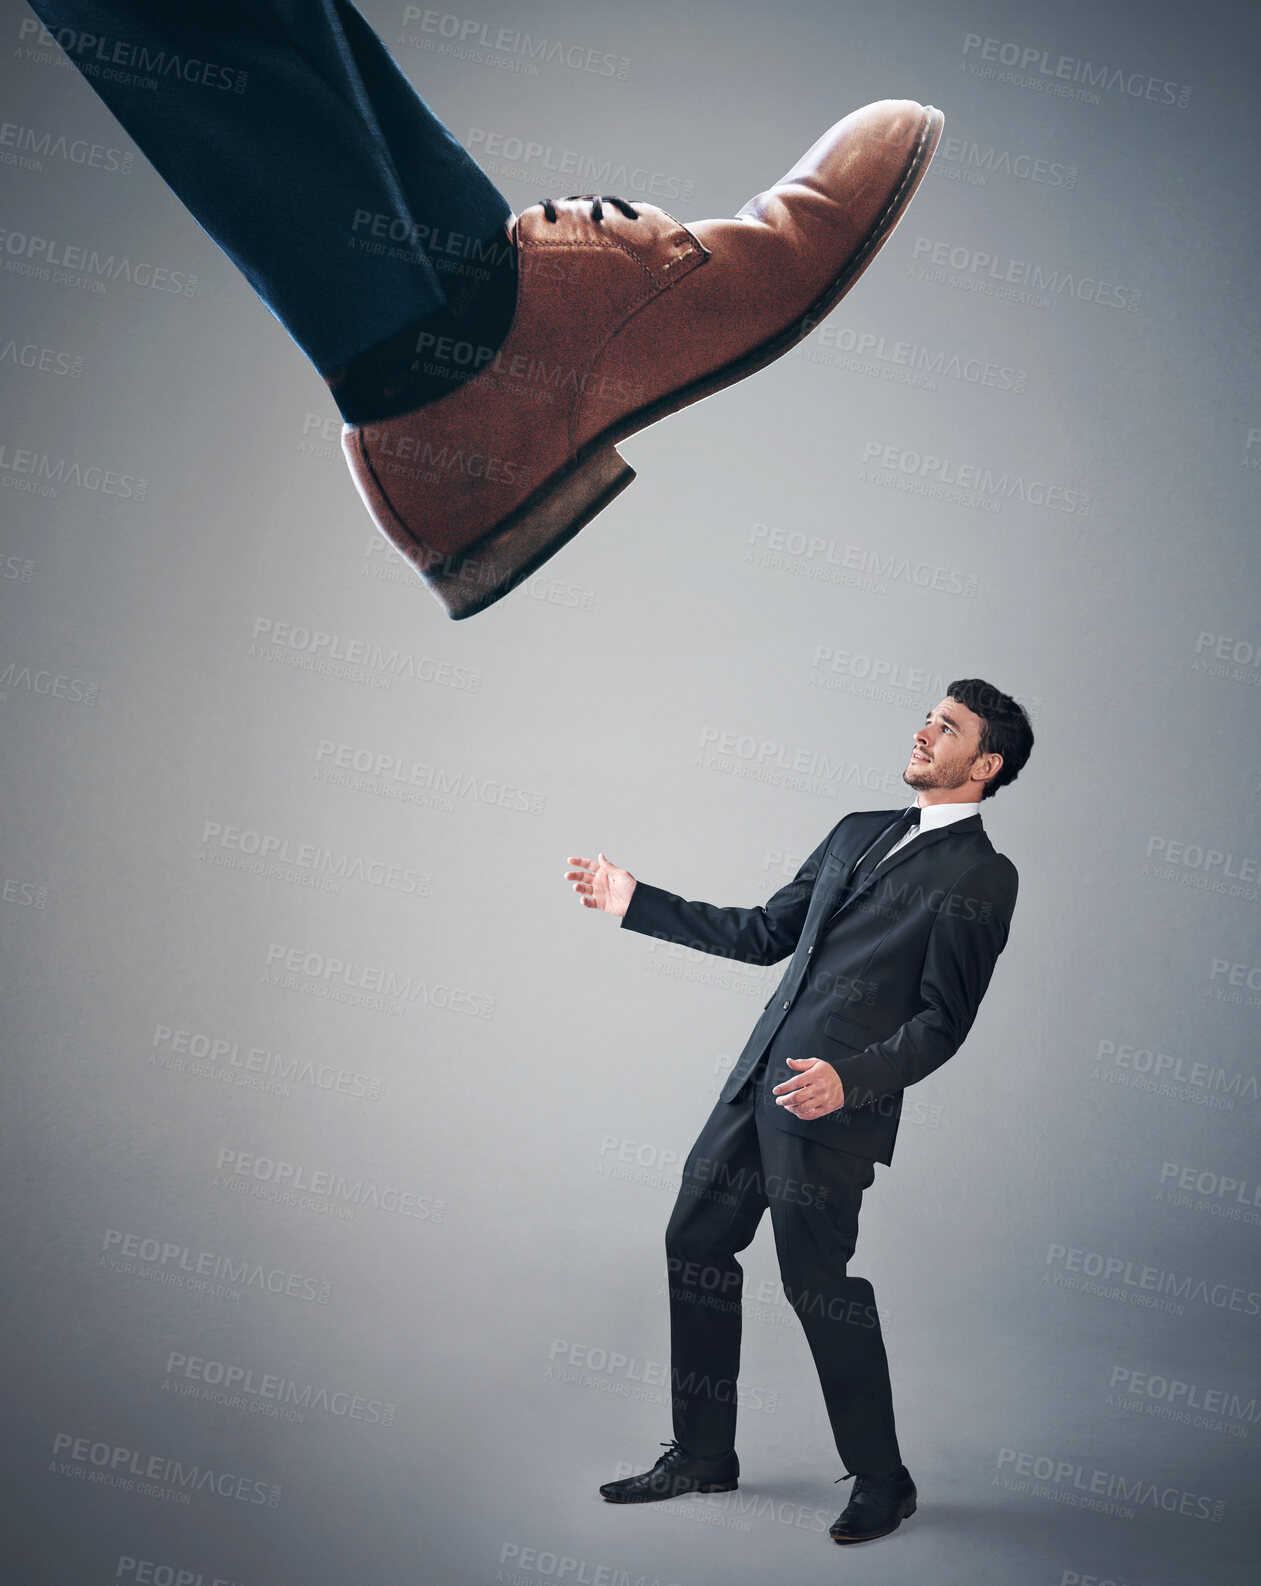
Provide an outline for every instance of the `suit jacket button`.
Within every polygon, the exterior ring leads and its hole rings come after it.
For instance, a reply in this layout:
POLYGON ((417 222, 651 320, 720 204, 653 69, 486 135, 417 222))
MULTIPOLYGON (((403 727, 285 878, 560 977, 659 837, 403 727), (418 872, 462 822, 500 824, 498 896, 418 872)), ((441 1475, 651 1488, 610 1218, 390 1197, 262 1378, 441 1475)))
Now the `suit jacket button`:
POLYGON ((790 1006, 790 1001, 786 1001, 782 1005, 784 1010, 788 1010, 790 1006))
POLYGON ((813 945, 809 945, 807 951, 808 955, 813 953, 813 945))

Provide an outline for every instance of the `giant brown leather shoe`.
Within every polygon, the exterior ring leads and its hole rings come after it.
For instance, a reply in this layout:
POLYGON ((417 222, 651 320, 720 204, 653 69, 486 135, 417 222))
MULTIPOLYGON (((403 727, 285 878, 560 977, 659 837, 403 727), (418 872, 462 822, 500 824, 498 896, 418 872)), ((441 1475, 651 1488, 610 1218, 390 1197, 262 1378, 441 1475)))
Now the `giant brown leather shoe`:
POLYGON ((508 227, 517 249, 517 300, 513 324, 497 353, 458 344, 419 349, 447 366, 481 360, 480 371, 450 394, 406 414, 343 430, 343 444, 357 487, 379 528, 420 573, 452 618, 467 617, 498 599, 571 538, 635 478, 614 444, 659 418, 733 383, 786 352, 812 329, 863 273, 889 236, 922 179, 940 136, 942 113, 909 101, 881 101, 834 124, 775 186, 749 201, 735 218, 683 225, 655 206, 593 196, 546 202, 528 209, 508 227))

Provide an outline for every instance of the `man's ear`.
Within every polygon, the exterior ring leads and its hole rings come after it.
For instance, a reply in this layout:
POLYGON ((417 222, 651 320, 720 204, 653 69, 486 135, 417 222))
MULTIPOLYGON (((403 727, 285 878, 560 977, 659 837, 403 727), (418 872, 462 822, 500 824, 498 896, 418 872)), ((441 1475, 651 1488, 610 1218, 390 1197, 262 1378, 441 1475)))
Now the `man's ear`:
POLYGON ((974 763, 972 775, 973 780, 978 780, 986 784, 992 781, 1001 769, 1005 759, 1000 753, 990 752, 979 756, 974 763))

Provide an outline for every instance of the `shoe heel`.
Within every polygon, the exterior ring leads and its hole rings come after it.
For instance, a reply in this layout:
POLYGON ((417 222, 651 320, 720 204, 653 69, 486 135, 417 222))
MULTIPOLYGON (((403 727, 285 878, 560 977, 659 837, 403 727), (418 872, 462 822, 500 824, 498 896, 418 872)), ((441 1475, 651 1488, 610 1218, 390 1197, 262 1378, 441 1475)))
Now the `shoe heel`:
POLYGON ((904 1510, 903 1518, 908 1518, 916 1513, 917 1505, 916 1500, 912 1499, 904 1510))
POLYGON ((448 557, 421 575, 450 617, 457 620, 475 614, 504 595, 570 540, 635 478, 635 472, 611 445, 593 454, 549 484, 544 493, 528 502, 509 524, 459 554, 448 557))
POLYGON ((731 1491, 738 1489, 738 1481, 733 1481, 722 1483, 701 1484, 696 1490, 701 1493, 711 1493, 731 1491))

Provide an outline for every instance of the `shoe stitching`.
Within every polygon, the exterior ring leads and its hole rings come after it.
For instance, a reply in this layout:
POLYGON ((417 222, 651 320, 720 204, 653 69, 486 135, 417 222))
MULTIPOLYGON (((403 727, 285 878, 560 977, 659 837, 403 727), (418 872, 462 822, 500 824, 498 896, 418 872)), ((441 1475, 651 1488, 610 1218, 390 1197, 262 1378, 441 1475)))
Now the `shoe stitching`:
POLYGON ((901 182, 870 233, 867 241, 851 261, 846 273, 852 273, 854 268, 866 257, 881 238, 885 221, 898 205, 906 188, 920 168, 920 159, 933 126, 932 118, 926 111, 920 135, 901 182))

